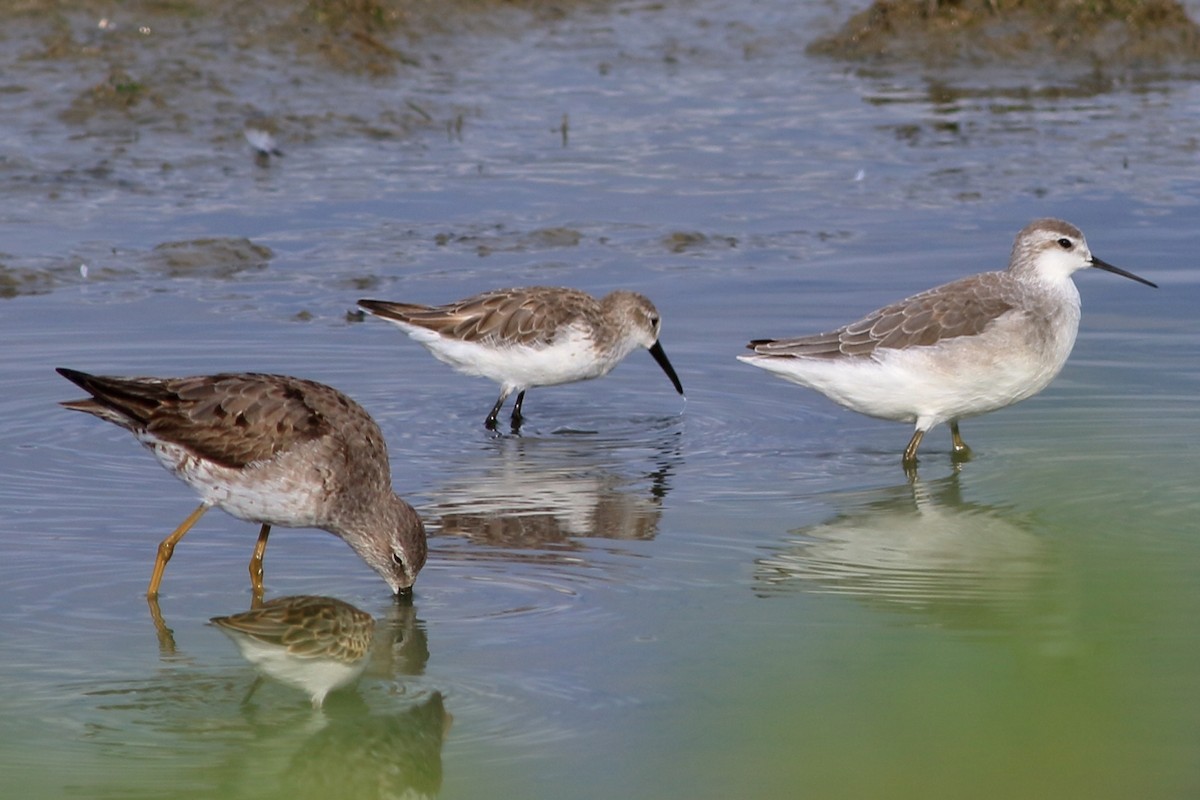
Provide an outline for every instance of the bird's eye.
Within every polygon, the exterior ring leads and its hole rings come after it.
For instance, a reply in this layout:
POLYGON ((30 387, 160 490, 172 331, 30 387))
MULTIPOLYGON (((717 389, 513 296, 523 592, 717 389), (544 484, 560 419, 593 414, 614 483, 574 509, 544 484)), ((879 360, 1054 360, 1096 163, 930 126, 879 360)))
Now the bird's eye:
POLYGON ((1069 238, 1063 237, 1057 240, 1058 245, 1065 250, 1070 250, 1073 246, 1073 242, 1069 238))
POLYGON ((651 326, 656 327, 660 324, 660 318, 657 316, 651 316, 649 319, 651 326))
POLYGON ((398 552, 392 552, 392 560, 397 566, 404 567, 405 563, 403 557, 398 552))

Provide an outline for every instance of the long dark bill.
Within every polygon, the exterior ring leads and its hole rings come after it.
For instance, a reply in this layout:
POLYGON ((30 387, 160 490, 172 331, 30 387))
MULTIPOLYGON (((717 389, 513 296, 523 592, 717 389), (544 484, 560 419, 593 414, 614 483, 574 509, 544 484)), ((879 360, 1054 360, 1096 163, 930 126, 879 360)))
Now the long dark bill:
POLYGON ((649 349, 651 355, 673 383, 674 387, 681 396, 685 393, 678 377, 668 359, 660 343, 656 341, 649 349))
POLYGON ((1093 255, 1090 266, 1115 274, 1128 278, 1153 288, 1158 288, 1157 284, 1103 261, 1093 255))

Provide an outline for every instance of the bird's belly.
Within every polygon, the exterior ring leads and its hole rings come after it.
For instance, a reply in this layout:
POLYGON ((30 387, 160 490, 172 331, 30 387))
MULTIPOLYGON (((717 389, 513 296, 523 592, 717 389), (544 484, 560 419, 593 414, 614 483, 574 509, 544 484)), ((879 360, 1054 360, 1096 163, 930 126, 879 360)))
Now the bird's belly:
POLYGON ((265 644, 249 636, 236 634, 231 636, 246 659, 267 674, 283 683, 310 693, 319 698, 354 681, 364 672, 368 662, 367 657, 348 662, 331 657, 298 657, 286 648, 271 644, 265 644))
POLYGON ((320 476, 298 464, 292 469, 273 461, 236 469, 219 465, 197 456, 178 446, 145 436, 144 441, 169 471, 192 488, 206 504, 218 507, 239 519, 285 527, 321 527, 321 511, 326 501, 320 476))
POLYGON ((837 359, 793 358, 747 359, 789 380, 813 389, 849 409, 874 417, 896 421, 938 423, 985 413, 1013 404, 1036 394, 1048 385, 1061 368, 1070 349, 1045 351, 1021 347, 996 348, 980 341, 955 341, 942 346, 877 351, 874 357, 837 359))
POLYGON ((436 342, 423 342, 438 359, 464 374, 485 377, 498 383, 516 388, 562 384, 599 377, 608 373, 620 359, 607 357, 595 351, 589 340, 572 338, 543 347, 490 345, 441 339, 436 342))

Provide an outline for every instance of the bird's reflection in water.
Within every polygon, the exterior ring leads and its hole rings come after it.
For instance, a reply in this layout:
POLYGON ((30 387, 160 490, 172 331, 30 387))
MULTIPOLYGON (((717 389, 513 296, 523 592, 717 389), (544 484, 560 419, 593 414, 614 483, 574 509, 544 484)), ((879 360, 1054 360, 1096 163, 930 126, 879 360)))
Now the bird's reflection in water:
POLYGON ((1060 601, 1053 589, 1057 576, 1055 558, 1045 539, 1036 534, 1033 523, 1011 509, 962 501, 957 470, 947 477, 927 483, 916 478, 907 484, 875 492, 844 495, 834 501, 849 506, 829 521, 792 531, 785 546, 756 561, 755 586, 759 595, 768 596, 793 590, 853 596, 861 600, 933 616, 942 623, 967 627, 1005 626, 1029 615, 1041 617, 1060 601))
POLYGON ((658 447, 652 447, 649 461, 614 457, 611 451, 588 442, 507 437, 494 440, 494 455, 484 461, 487 471, 462 476, 445 485, 423 511, 440 525, 442 535, 465 537, 473 543, 510 550, 575 551, 584 548, 578 539, 649 540, 656 535, 675 455, 658 447))
POLYGON ((441 749, 452 722, 452 716, 446 712, 441 693, 434 692, 421 702, 398 714, 338 717, 306 740, 294 754, 284 774, 281 796, 294 800, 308 798, 359 798, 363 799, 404 798, 410 800, 435 797, 440 790, 442 779, 441 749))
POLYGON ((410 597, 394 599, 384 614, 376 620, 376 630, 366 672, 367 677, 390 680, 398 676, 417 676, 423 674, 430 655, 424 623, 417 616, 416 608, 410 597))
MULTIPOLYGON (((379 678, 422 674, 429 657, 426 636, 411 602, 400 600, 379 620, 346 602, 331 597, 295 596, 278 598, 241 613, 213 619, 213 623, 229 634, 247 659, 264 675, 309 693, 315 707, 321 708, 327 693, 349 685, 365 673, 379 678)), ((318 721, 288 728, 307 734, 282 773, 281 796, 292 798, 427 798, 439 793, 442 778, 441 747, 452 720, 438 691, 398 713, 370 713, 360 696, 343 694, 318 721)), ((241 703, 255 726, 265 732, 278 728, 275 714, 246 708, 258 681, 241 703)))
MULTIPOLYGON (((174 795, 303 798, 311 797, 404 798, 431 797, 439 790, 442 775, 441 746, 453 720, 439 691, 421 687, 421 676, 430 657, 426 633, 411 602, 397 601, 376 618, 334 597, 286 596, 219 619, 220 630, 234 631, 229 620, 238 620, 235 637, 250 637, 251 662, 259 673, 247 691, 247 667, 206 669, 197 654, 184 647, 162 653, 160 667, 153 675, 62 688, 92 700, 84 721, 99 752, 121 752, 121 797, 174 795), (129 774, 140 788, 130 790, 129 774), (362 640, 372 630, 368 646, 362 640)), ((182 628, 184 640, 197 638, 198 628, 182 628)), ((242 653, 248 645, 235 638, 242 653)))
POLYGON ((303 595, 276 598, 249 610, 226 616, 213 617, 211 621, 234 641, 243 655, 261 674, 308 693, 315 708, 321 707, 328 693, 357 681, 367 666, 375 629, 375 619, 369 614, 337 598, 303 595))
POLYGON ((235 642, 242 654, 260 673, 243 702, 248 702, 264 676, 301 690, 310 696, 314 709, 322 706, 328 693, 355 683, 371 664, 374 675, 419 674, 429 656, 423 631, 418 624, 411 603, 397 602, 389 616, 379 624, 370 614, 336 598, 304 595, 276 598, 239 613, 211 618, 212 622, 235 642))

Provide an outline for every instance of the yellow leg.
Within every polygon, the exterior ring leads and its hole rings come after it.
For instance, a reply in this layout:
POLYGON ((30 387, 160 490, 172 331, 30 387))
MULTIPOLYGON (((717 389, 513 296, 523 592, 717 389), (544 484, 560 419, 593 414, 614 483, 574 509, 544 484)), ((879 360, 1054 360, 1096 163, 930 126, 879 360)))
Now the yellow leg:
POLYGON ((156 597, 148 596, 147 600, 158 641, 160 657, 170 657, 176 655, 176 647, 172 631, 166 624, 156 597))
POLYGON ((249 564, 249 570, 253 593, 256 598, 261 598, 264 590, 263 581, 264 570, 263 565, 263 560, 270 530, 270 525, 264 523, 261 527, 259 536, 249 564))
POLYGON ((952 453, 956 458, 964 460, 970 457, 971 451, 969 447, 962 439, 959 430, 957 420, 949 422, 952 435, 952 453))
POLYGON ((172 556, 175 546, 199 519, 209 507, 207 504, 202 504, 194 511, 168 536, 160 542, 154 569, 147 593, 147 598, 153 598, 157 596, 160 583, 167 564, 172 556))
POLYGON ((907 468, 915 467, 917 463, 917 450, 923 438, 924 434, 924 430, 916 429, 904 452, 902 461, 903 465, 907 468))

